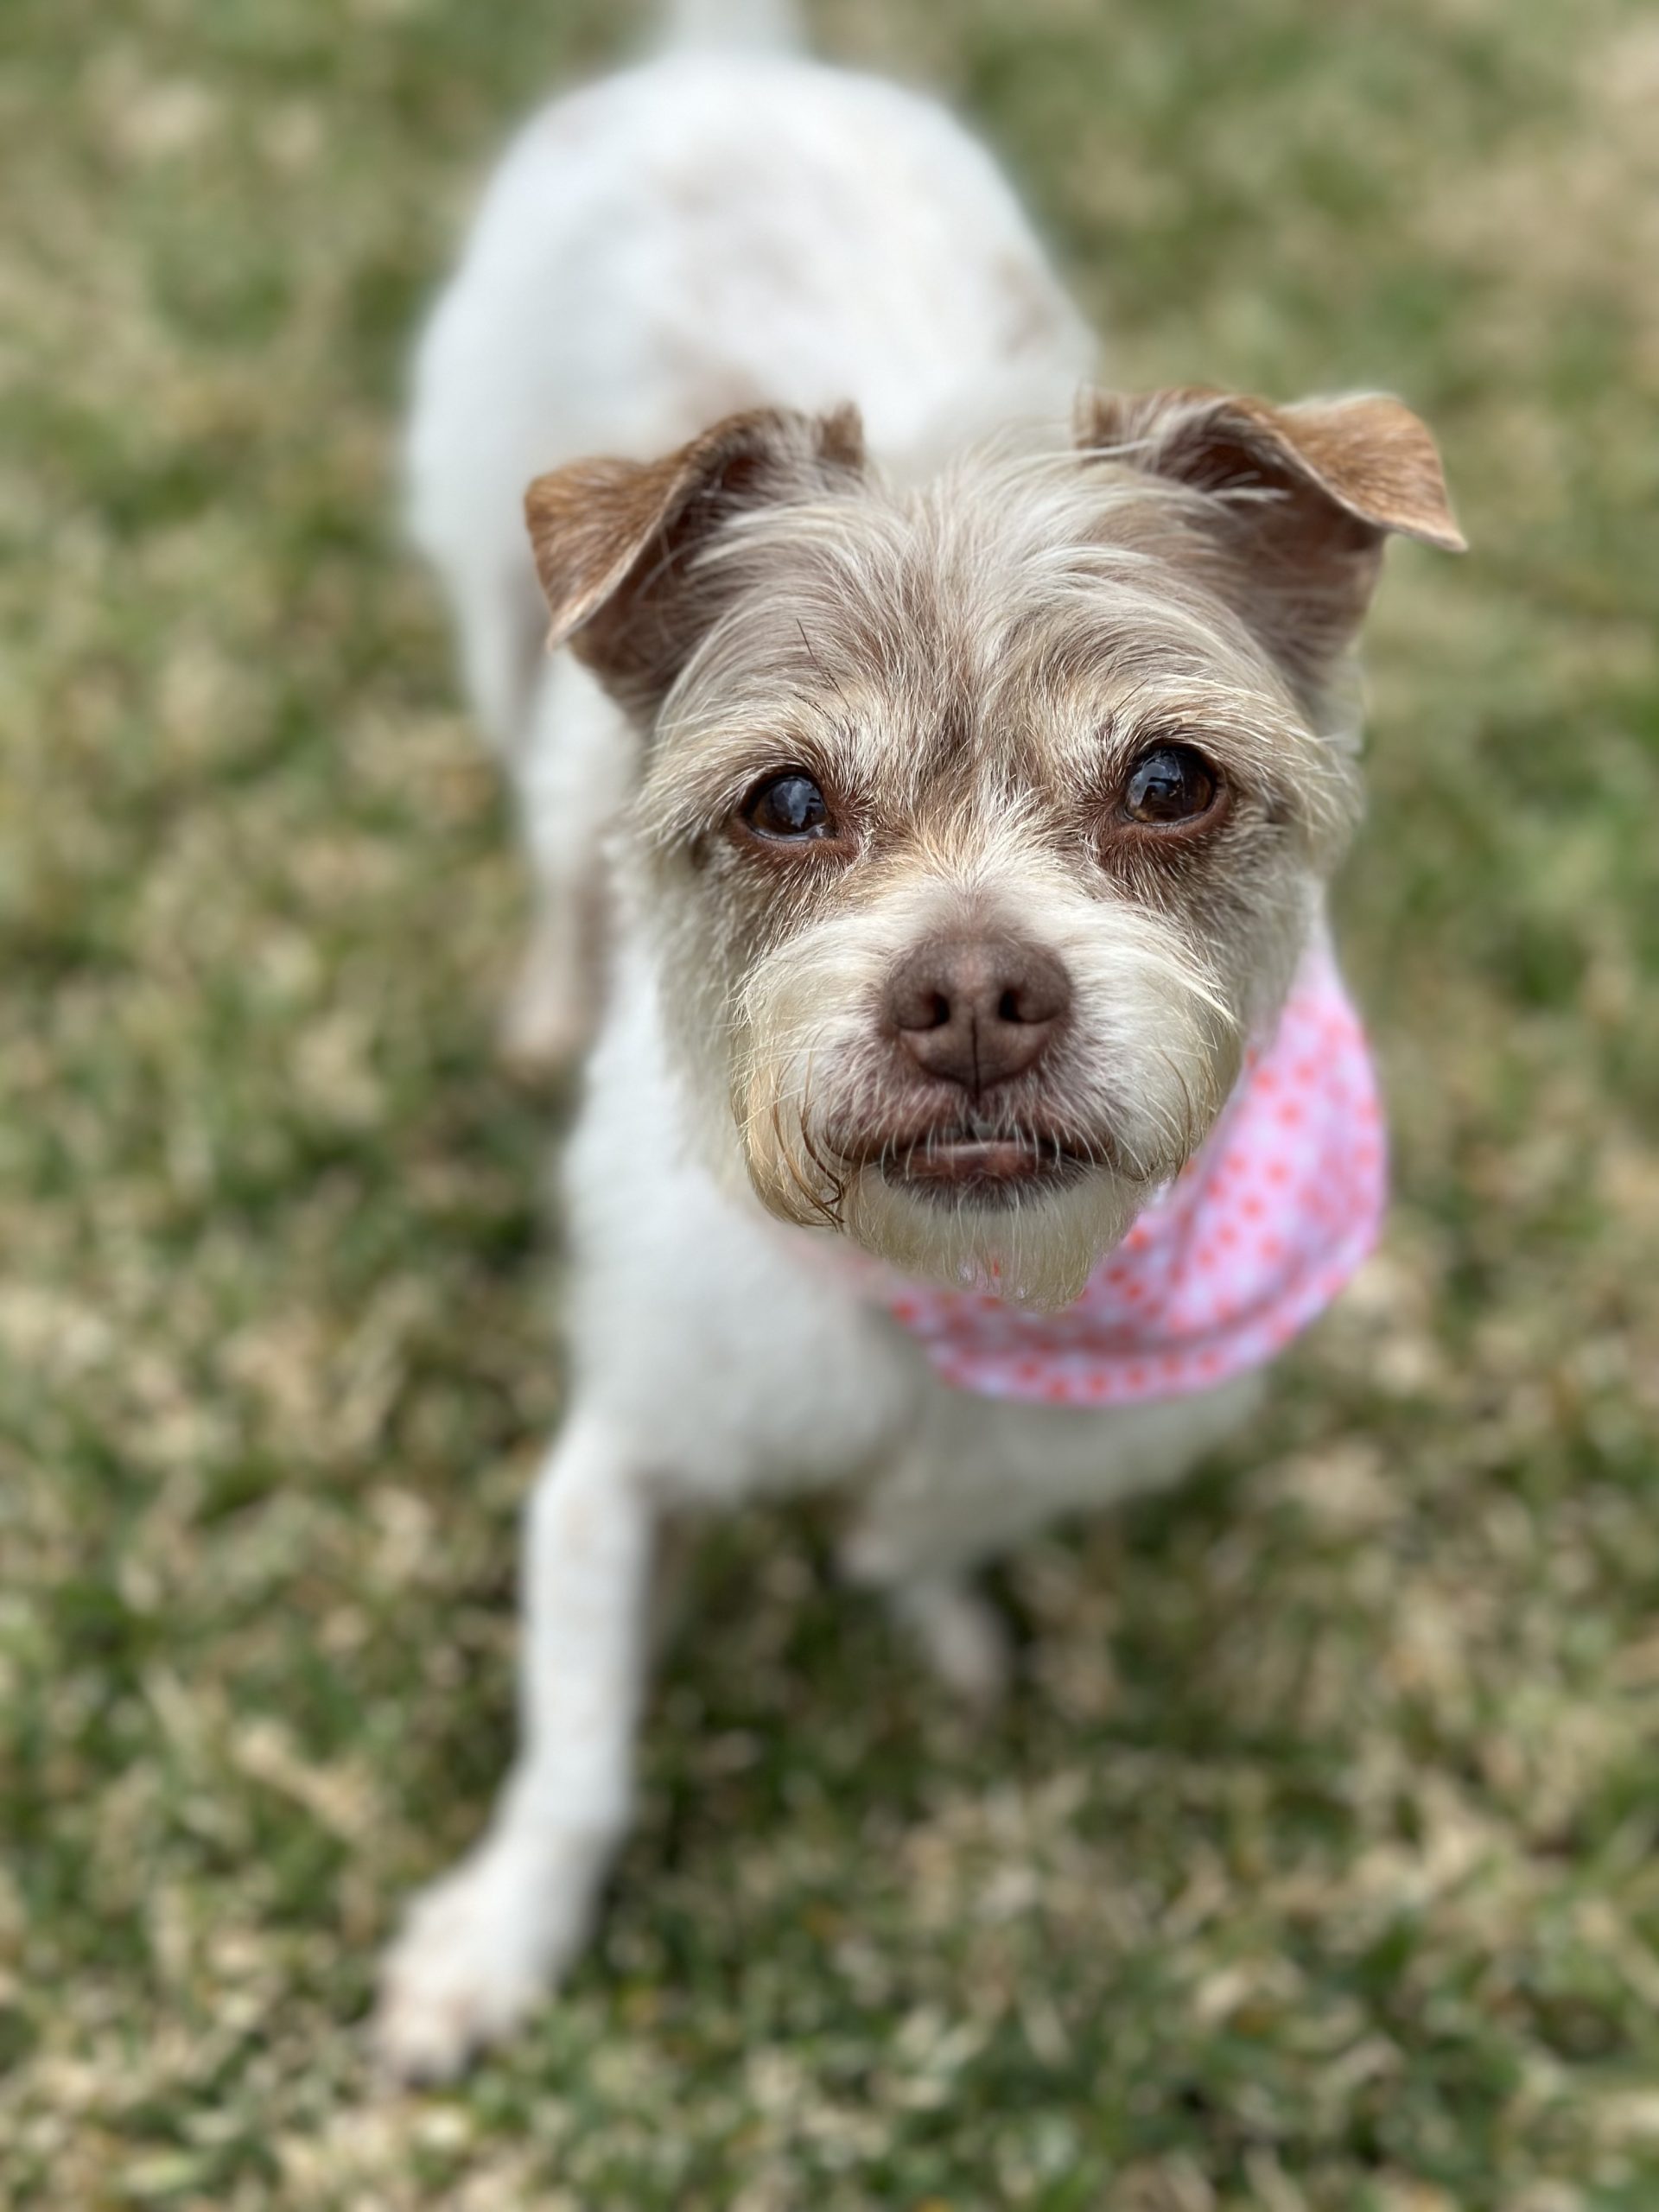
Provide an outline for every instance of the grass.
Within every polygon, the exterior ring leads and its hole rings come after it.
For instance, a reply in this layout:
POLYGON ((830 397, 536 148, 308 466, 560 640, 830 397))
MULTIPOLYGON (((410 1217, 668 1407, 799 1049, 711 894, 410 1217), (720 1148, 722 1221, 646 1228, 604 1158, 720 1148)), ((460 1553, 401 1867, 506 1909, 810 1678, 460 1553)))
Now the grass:
POLYGON ((0 69, 0 2201, 20 2207, 390 2208, 1113 2212, 1646 2212, 1659 2180, 1659 675, 1651 607, 1659 388, 1659 36, 1636 0, 1404 0, 1385 10, 1303 0, 825 1, 827 43, 947 86, 1021 177, 1128 384, 1198 378, 1284 396, 1355 384, 1401 389, 1440 429, 1474 556, 1396 556, 1373 630, 1372 818, 1342 899, 1350 964, 1378 1035, 1396 1124, 1398 1197, 1385 1254, 1287 1365, 1260 1430, 1184 1497, 1035 1544, 1006 1567, 1025 1678, 1004 1720, 976 1729, 914 1679, 874 1611, 830 1589, 812 1516, 753 1516, 721 1535, 646 1732, 644 1813, 601 1942, 556 2008, 453 2094, 372 2102, 357 2027, 395 1900, 476 1831, 507 1748, 515 1504, 558 1405, 538 1185, 553 1113, 506 1083, 489 1041, 524 904, 499 798, 458 709, 435 596, 399 546, 390 486, 406 342, 484 156, 550 78, 615 50, 601 0, 521 9, 496 0, 8 0, 0 69))

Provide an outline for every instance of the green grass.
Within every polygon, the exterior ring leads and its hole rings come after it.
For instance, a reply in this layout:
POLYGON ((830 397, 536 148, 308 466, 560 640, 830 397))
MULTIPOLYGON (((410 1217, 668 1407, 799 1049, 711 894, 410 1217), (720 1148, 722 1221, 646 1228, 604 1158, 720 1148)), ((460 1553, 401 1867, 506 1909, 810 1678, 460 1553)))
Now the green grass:
POLYGON ((1404 391, 1440 429, 1474 556, 1396 555, 1373 630, 1372 817, 1342 898, 1350 964, 1379 1038, 1397 1128, 1398 1196, 1385 1255, 1286 1366, 1260 1429, 1185 1496, 1033 1546, 1003 1575, 1023 1638, 1020 1692, 988 1731, 917 1683, 875 1611, 831 1590, 813 1516, 749 1517, 718 1536, 645 1732, 644 1810, 601 1939, 557 2006, 456 2093, 383 2105, 369 2099, 358 2025, 395 1901, 476 1831, 508 1745, 515 1503, 558 1406, 538 1185, 554 1111, 509 1085, 490 1046, 524 904, 499 800, 458 709, 435 595, 399 546, 390 483, 406 343, 483 158, 547 80, 615 50, 601 0, 10 0, 0 19, 0 2201, 20 2207, 391 2208, 1114 2212, 1645 2212, 1659 2201, 1659 697, 1653 607, 1659 380, 1659 36, 1635 0, 1236 0, 830 1, 821 20, 835 50, 944 84, 1006 154, 1133 384, 1199 379, 1285 396, 1356 384, 1404 391))

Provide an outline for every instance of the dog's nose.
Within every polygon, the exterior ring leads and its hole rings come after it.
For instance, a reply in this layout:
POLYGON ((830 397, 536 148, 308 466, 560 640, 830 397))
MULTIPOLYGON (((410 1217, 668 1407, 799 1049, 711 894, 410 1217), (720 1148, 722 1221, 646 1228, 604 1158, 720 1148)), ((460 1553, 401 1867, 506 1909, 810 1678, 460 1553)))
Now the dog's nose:
POLYGON ((937 940, 918 946, 899 961, 888 984, 887 1011, 899 1043, 916 1065, 931 1076, 958 1084, 975 1094, 1029 1070, 1040 1058, 1060 1026, 1071 999, 1066 973, 1054 956, 1012 937, 937 940))

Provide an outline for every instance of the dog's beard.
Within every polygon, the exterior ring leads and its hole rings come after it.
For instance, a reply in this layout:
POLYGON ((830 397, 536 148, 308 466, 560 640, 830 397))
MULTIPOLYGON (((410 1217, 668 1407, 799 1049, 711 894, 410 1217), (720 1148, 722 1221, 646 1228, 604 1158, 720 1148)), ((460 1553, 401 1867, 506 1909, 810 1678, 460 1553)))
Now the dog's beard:
POLYGON ((954 1198, 920 1192, 871 1165, 858 1169, 845 1187, 840 1206, 840 1226, 853 1241, 902 1273, 954 1288, 988 1291, 1006 1300, 1041 1308, 1062 1307, 1078 1296, 1100 1257, 1124 1237, 1148 1194, 1146 1187, 1103 1166, 1087 1167, 1060 1183, 1024 1182, 992 1204, 972 1194, 954 1198))
MULTIPOLYGON (((1100 1257, 1122 1239, 1160 1178, 1123 1173, 1077 1142, 1063 1154, 1032 1136, 1020 1144, 1030 1167, 995 1181, 936 1179, 908 1172, 911 1141, 860 1145, 855 1154, 826 1132, 836 1124, 816 1113, 810 1087, 772 1084, 758 1068, 750 1080, 746 1161, 754 1191, 773 1215, 801 1225, 834 1228, 899 1272, 956 1288, 973 1288, 1047 1309, 1075 1300, 1100 1257)), ((927 1154, 931 1141, 924 1136, 912 1149, 927 1154)))

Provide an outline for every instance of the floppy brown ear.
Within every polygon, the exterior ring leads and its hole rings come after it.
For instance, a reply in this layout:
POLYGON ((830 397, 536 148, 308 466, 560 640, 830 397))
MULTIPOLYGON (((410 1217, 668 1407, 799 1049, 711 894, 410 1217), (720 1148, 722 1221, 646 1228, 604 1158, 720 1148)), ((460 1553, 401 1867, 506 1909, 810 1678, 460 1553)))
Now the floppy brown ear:
POLYGON ((1426 426, 1400 400, 1370 394, 1278 407, 1256 398, 1185 387, 1135 396, 1089 391, 1078 404, 1077 441, 1086 454, 1171 480, 1214 499, 1209 520, 1224 558, 1230 595, 1300 682, 1315 688, 1355 632, 1370 601, 1387 535, 1404 535, 1453 552, 1466 549, 1452 513, 1436 446, 1426 426))
POLYGON ((525 513, 538 574, 551 613, 550 646, 568 642, 630 711, 652 715, 725 601, 722 578, 699 573, 696 556, 722 525, 748 509, 813 497, 844 486, 863 468, 862 431, 857 410, 849 405, 821 417, 785 410, 757 410, 728 416, 684 446, 652 462, 602 458, 576 461, 536 480, 525 496, 525 513))

